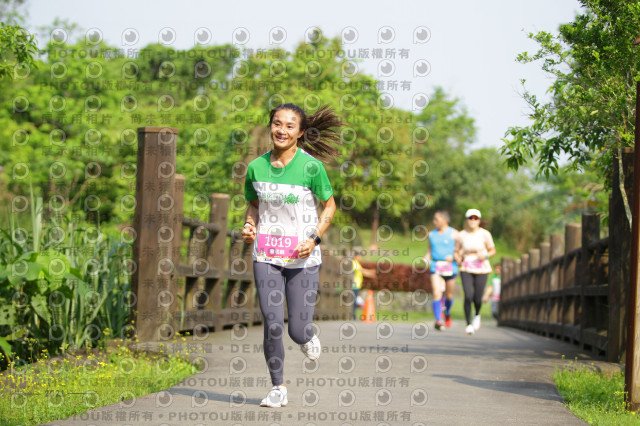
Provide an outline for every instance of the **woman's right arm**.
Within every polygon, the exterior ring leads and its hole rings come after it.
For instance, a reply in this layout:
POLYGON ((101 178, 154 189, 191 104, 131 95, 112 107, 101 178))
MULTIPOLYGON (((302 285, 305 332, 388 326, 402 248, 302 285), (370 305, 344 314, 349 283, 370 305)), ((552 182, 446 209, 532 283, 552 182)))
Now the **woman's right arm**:
POLYGON ((244 227, 243 227, 241 235, 245 243, 253 243, 257 235, 257 227, 259 219, 259 200, 252 200, 247 208, 244 227))

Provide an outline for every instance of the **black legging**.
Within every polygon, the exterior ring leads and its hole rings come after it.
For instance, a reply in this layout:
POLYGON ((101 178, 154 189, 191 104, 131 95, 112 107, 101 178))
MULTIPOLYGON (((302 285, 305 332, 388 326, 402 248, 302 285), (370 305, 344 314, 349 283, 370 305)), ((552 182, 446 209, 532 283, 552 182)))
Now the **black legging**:
POLYGON ((474 274, 466 272, 460 272, 465 296, 464 303, 464 311, 467 324, 471 324, 471 304, 473 300, 476 315, 479 314, 482 304, 482 298, 487 280, 488 274, 474 274))

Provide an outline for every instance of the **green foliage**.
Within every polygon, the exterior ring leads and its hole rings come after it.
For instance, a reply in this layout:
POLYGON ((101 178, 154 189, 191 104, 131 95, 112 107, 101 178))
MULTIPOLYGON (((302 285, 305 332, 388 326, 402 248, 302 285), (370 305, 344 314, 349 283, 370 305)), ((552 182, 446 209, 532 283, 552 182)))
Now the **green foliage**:
POLYGON ((33 58, 39 51, 36 44, 34 35, 27 33, 22 27, 8 25, 4 23, 0 23, 0 79, 5 77, 14 78, 28 72, 29 68, 36 65, 33 58))
POLYGON ((451 99, 440 89, 436 89, 429 104, 418 116, 418 125, 424 125, 429 131, 428 142, 419 145, 416 151, 416 158, 428 165, 426 173, 420 173, 412 185, 415 201, 427 200, 420 205, 416 202, 409 221, 412 225, 425 224, 429 227, 435 210, 449 210, 452 218, 451 225, 459 229, 463 226, 465 211, 469 208, 479 208, 495 239, 505 241, 512 250, 525 251, 540 242, 551 233, 562 229, 567 221, 580 221, 580 215, 583 211, 606 206, 608 201, 601 185, 594 184, 599 178, 592 172, 578 174, 566 168, 559 170, 557 176, 544 179, 535 176, 536 172, 525 166, 516 171, 507 166, 504 157, 495 148, 483 148, 471 150, 475 130, 473 122, 457 99, 451 99))
MULTIPOLYGON (((7 173, 0 172, 0 196, 14 203, 19 195, 28 193, 32 181, 37 195, 42 197, 44 217, 63 209, 71 218, 117 225, 131 222, 135 205, 136 147, 138 126, 169 126, 178 128, 177 172, 186 175, 184 214, 205 221, 208 216, 208 201, 212 192, 231 193, 230 225, 238 227, 244 222, 244 165, 263 152, 268 110, 282 102, 297 102, 309 113, 328 103, 348 125, 341 132, 340 156, 326 166, 340 211, 335 224, 371 224, 372 209, 378 208, 381 223, 409 232, 410 226, 430 224, 434 209, 450 209, 458 227, 465 209, 471 206, 483 209, 496 236, 516 237, 507 230, 521 228, 513 213, 530 197, 538 195, 539 184, 532 181, 529 171, 514 173, 507 169, 495 149, 473 150, 475 124, 457 99, 450 99, 441 88, 436 88, 427 107, 416 114, 390 106, 373 77, 357 72, 357 61, 348 59, 338 38, 299 44, 294 50, 242 51, 231 45, 197 46, 181 52, 159 44, 148 45, 134 55, 102 43, 93 44, 83 36, 77 42, 50 40, 37 64, 27 75, 14 81, 0 80, 0 100, 7 107, 0 110, 0 163, 7 173)), ((536 232, 516 244, 538 243, 550 221, 544 214, 517 212, 536 232)), ((73 25, 56 22, 70 34, 74 32, 73 25)))
POLYGON ((608 376, 596 371, 592 371, 584 367, 571 366, 573 368, 557 369, 552 376, 560 393, 564 399, 566 404, 576 416, 586 421, 591 425, 636 425, 640 423, 636 412, 630 412, 626 410, 624 398, 624 374, 621 372, 608 376))
POLYGON ((0 80, 4 79, 14 79, 24 75, 28 74, 32 67, 37 66, 35 62, 35 57, 40 51, 37 46, 34 35, 28 33, 23 27, 24 18, 18 9, 24 2, 24 0, 0 0, 0 80))
MULTIPOLYGON (((28 76, 11 84, 1 84, 0 100, 14 108, 0 110, 0 121, 7 124, 0 131, 0 162, 11 175, 5 177, 5 183, 14 194, 24 193, 31 178, 46 203, 55 197, 75 212, 82 212, 92 221, 97 212, 104 221, 119 223, 131 220, 136 166, 136 127, 145 125, 179 127, 177 171, 186 175, 185 214, 203 219, 206 214, 199 207, 211 192, 243 194, 242 177, 235 177, 235 169, 260 154, 251 136, 256 128, 265 128, 268 109, 283 101, 298 102, 310 113, 324 103, 331 105, 350 126, 344 130, 341 158, 327 165, 337 196, 352 196, 354 211, 366 212, 381 193, 400 199, 408 196, 404 184, 410 177, 411 135, 412 113, 384 106, 375 82, 371 77, 355 72, 346 76, 351 63, 342 55, 339 39, 323 39, 313 44, 301 43, 293 53, 280 50, 259 53, 241 52, 229 45, 198 47, 179 52, 158 44, 150 45, 140 50, 135 58, 105 44, 93 45, 84 40, 68 45, 51 40, 44 51, 46 58, 28 76), (95 207, 87 213, 87 202, 95 207)), ((390 205, 390 213, 396 216, 410 208, 409 202, 390 205)))
POLYGON ((622 0, 589 0, 580 2, 585 8, 584 13, 577 15, 574 21, 560 26, 558 36, 543 31, 529 36, 541 46, 535 54, 523 52, 516 59, 522 63, 541 61, 543 70, 550 74, 554 81, 549 90, 551 101, 542 103, 535 94, 525 90, 523 97, 531 107, 530 117, 534 123, 525 127, 511 127, 507 132, 501 152, 506 155, 509 166, 517 169, 533 158, 538 164, 540 173, 549 176, 560 172, 560 158, 566 158, 571 170, 596 169, 601 178, 607 178, 612 169, 612 153, 624 147, 633 145, 635 82, 640 80, 640 47, 631 45, 640 35, 640 3, 622 0))
POLYGON ((82 227, 63 216, 53 217, 45 224, 42 220, 42 198, 31 198, 33 232, 28 232, 13 221, 9 232, 0 230, 0 348, 8 356, 33 362, 42 349, 53 355, 71 349, 91 347, 105 341, 106 337, 114 333, 125 333, 128 316, 128 298, 130 294, 130 281, 126 269, 126 259, 130 258, 130 245, 113 241, 100 231, 99 227, 87 226, 82 227))

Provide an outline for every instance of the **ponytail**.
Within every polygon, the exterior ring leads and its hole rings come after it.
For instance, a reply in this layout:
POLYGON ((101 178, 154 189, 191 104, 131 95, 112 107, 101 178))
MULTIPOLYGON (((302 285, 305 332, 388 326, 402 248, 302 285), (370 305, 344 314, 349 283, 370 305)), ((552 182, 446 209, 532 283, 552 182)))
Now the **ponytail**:
POLYGON ((300 118, 300 129, 304 131, 302 137, 298 139, 298 146, 302 148, 315 158, 325 163, 338 155, 338 151, 335 146, 340 143, 340 133, 334 129, 347 125, 338 116, 333 109, 330 109, 328 104, 322 105, 315 114, 307 115, 302 108, 292 103, 285 103, 271 110, 270 114, 269 127, 271 124, 274 116, 277 111, 284 109, 293 110, 300 118))

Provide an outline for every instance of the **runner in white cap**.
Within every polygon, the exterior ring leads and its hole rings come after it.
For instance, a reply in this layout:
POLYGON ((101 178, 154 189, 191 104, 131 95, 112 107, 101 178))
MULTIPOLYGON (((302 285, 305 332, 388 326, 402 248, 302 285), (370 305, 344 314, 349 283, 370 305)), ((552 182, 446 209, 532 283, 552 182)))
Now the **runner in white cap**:
POLYGON ((468 334, 472 334, 480 328, 481 324, 480 312, 482 305, 482 298, 488 275, 492 270, 488 257, 495 255, 496 251, 491 233, 487 230, 480 227, 481 212, 476 209, 470 209, 466 212, 464 230, 460 231, 456 239, 455 250, 455 258, 460 266, 460 274, 465 295, 464 308, 467 325, 464 331, 468 334), (476 315, 471 319, 471 305, 473 301, 476 315))

